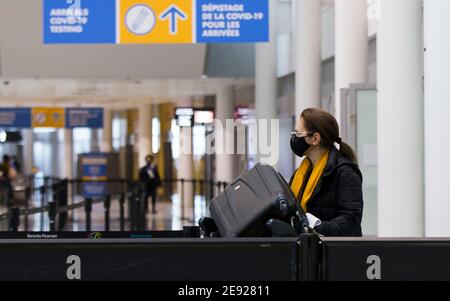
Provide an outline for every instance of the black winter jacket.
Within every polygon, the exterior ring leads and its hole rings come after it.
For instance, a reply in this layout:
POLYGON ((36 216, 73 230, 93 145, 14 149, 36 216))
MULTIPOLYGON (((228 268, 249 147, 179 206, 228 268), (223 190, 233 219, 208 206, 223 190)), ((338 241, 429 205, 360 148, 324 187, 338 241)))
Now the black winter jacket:
POLYGON ((147 166, 142 167, 139 171, 139 180, 144 183, 145 183, 146 191, 149 193, 153 193, 161 184, 161 182, 159 172, 157 167, 156 164, 153 168, 154 178, 150 178, 150 177, 147 170, 147 166))
MULTIPOLYGON (((322 220, 322 224, 315 229, 319 234, 332 237, 357 237, 362 236, 361 226, 363 210, 362 175, 357 164, 353 163, 345 157, 333 146, 330 152, 328 161, 322 176, 317 185, 307 206, 307 212, 322 220)), ((290 181, 291 185, 295 174, 295 172, 290 181)))

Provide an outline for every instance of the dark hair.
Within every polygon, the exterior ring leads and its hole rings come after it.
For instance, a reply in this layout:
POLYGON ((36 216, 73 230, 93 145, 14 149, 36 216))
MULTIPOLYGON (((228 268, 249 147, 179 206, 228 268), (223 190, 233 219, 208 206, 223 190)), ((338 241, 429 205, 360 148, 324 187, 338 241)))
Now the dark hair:
POLYGON ((329 113, 323 110, 315 108, 310 108, 303 111, 301 115, 304 125, 307 131, 313 133, 319 133, 321 137, 321 145, 326 148, 331 149, 336 141, 340 146, 340 152, 343 156, 347 158, 353 162, 357 163, 357 158, 352 148, 346 143, 342 141, 340 137, 338 124, 335 118, 329 113))
POLYGON ((147 155, 145 158, 145 160, 151 159, 153 162, 154 156, 152 155, 147 155))
POLYGON ((4 155, 3 158, 4 163, 5 162, 10 161, 10 159, 11 159, 9 155, 4 155))

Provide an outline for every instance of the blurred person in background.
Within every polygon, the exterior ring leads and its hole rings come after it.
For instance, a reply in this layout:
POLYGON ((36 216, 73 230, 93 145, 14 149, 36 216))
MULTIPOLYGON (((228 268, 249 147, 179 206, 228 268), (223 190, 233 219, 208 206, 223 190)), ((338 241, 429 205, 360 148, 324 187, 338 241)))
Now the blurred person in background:
POLYGON ((146 165, 140 169, 139 174, 139 180, 144 184, 145 194, 145 206, 148 211, 148 197, 151 197, 152 201, 152 213, 155 214, 157 213, 156 208, 157 189, 161 184, 161 182, 157 166, 154 162, 154 156, 148 155, 145 160, 146 160, 146 165))
POLYGON ((12 178, 17 174, 15 171, 14 167, 11 167, 12 164, 11 159, 9 155, 4 155, 3 157, 3 161, 0 165, 0 181, 1 187, 2 203, 6 203, 8 207, 13 203, 13 191, 11 183, 12 178))

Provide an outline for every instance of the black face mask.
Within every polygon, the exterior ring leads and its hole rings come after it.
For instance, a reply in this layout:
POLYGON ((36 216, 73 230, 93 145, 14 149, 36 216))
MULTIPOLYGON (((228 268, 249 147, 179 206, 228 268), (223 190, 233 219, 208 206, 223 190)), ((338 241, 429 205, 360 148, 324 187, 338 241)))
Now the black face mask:
POLYGON ((311 147, 306 141, 305 137, 298 137, 294 135, 292 135, 290 143, 291 148, 295 155, 300 156, 298 157, 303 157, 308 149, 311 147))

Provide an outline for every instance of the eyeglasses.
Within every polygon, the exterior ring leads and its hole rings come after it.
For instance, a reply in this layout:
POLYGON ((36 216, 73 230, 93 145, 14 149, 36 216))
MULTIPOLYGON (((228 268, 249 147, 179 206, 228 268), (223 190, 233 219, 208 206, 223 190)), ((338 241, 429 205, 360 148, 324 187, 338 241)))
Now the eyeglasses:
POLYGON ((298 138, 309 137, 314 135, 314 133, 310 132, 300 132, 296 130, 294 130, 294 131, 290 133, 292 134, 290 135, 295 136, 298 138))

